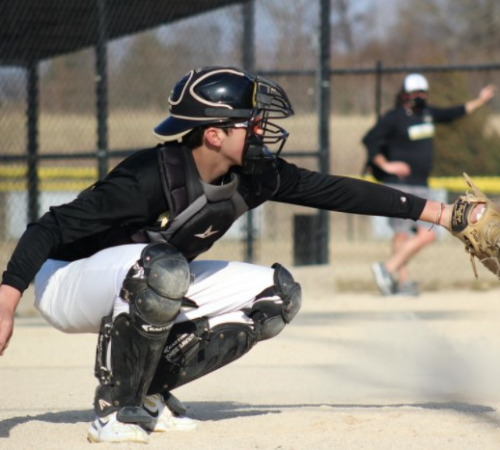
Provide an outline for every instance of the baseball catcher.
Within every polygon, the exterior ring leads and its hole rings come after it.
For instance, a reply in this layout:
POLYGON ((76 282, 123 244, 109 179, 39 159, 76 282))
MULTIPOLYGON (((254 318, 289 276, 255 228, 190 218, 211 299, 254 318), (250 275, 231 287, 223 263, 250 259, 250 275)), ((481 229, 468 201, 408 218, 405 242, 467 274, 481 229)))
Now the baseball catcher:
MULTIPOLYGON (((240 262, 196 259, 219 241, 238 218, 268 201, 339 212, 420 220, 450 229, 452 207, 381 185, 353 178, 315 172, 291 163, 279 155, 289 135, 277 122, 294 114, 286 93, 277 83, 236 68, 220 66, 194 69, 176 83, 169 98, 169 115, 153 129, 161 145, 140 150, 119 163, 105 178, 92 185, 71 202, 53 207, 25 231, 12 255, 0 284, 0 357, 6 349, 13 332, 15 310, 25 289, 34 280, 36 308, 52 326, 66 333, 95 333, 97 337, 95 372, 98 384, 94 396, 95 417, 88 430, 89 442, 148 442, 149 433, 197 427, 197 422, 186 416, 186 408, 170 392, 233 362, 261 342, 278 336, 297 314, 301 305, 301 287, 285 267, 277 263, 270 267, 240 262)), ((454 216, 458 235, 485 264, 486 257, 495 256, 494 262, 486 260, 498 276, 498 231, 494 226, 498 211, 489 200, 477 193, 458 202, 454 216), (472 204, 477 196, 485 208, 481 220, 468 219, 478 211, 472 204)))
POLYGON ((462 241, 465 245, 465 249, 470 255, 471 263, 476 278, 478 277, 477 270, 475 263, 475 257, 490 271, 500 279, 500 206, 491 200, 478 188, 474 184, 468 175, 464 173, 465 179, 470 189, 455 202, 452 213, 451 228, 452 234, 462 241))

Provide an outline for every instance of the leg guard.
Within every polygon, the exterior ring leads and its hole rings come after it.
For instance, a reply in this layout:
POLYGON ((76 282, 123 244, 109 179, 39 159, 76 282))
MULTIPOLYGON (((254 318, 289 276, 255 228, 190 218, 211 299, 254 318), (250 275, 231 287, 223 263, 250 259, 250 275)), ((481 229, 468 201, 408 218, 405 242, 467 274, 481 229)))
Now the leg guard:
POLYGON ((248 316, 252 318, 255 323, 258 341, 266 340, 275 336, 280 333, 286 324, 290 323, 300 309, 301 305, 301 288, 299 284, 295 282, 289 271, 279 264, 275 264, 272 266, 275 270, 274 275, 274 286, 267 289, 257 296, 251 308, 247 312, 248 316))
POLYGON ((163 393, 164 397, 166 392, 203 376, 238 359, 249 351, 257 342, 277 335, 297 314, 301 305, 301 292, 300 285, 294 281, 292 275, 279 264, 274 264, 274 285, 262 292, 249 310, 241 311, 210 318, 202 318, 191 321, 175 324, 170 334, 148 394, 163 393))
POLYGON ((212 318, 205 317, 175 324, 170 334, 156 373, 147 395, 166 392, 203 376, 238 359, 249 351, 256 342, 253 322, 242 311, 212 318))
POLYGON ((117 410, 119 421, 139 423, 150 419, 140 407, 154 374, 174 321, 180 310, 182 299, 188 289, 190 281, 189 263, 181 254, 163 243, 155 243, 144 248, 139 261, 131 268, 124 281, 121 295, 130 305, 130 314, 121 314, 115 318, 107 317, 103 319, 97 352, 95 373, 100 383, 96 391, 94 408, 98 416, 105 416, 117 410))

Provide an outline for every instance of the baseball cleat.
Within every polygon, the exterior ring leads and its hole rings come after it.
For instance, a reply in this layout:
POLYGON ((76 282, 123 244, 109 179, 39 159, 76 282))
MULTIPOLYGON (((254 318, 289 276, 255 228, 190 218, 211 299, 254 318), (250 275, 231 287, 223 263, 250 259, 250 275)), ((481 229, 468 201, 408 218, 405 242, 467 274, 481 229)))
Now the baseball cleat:
POLYGON ((136 424, 126 423, 120 422, 117 418, 117 413, 115 412, 103 418, 97 417, 91 424, 88 431, 88 440, 92 443, 112 443, 127 442, 148 443, 148 434, 142 427, 136 424))
POLYGON ((372 264, 372 271, 377 285, 383 296, 390 296, 396 293, 396 284, 390 273, 386 269, 383 263, 380 262, 372 264))
POLYGON ((164 432, 170 430, 193 430, 197 428, 197 421, 183 415, 180 415, 173 412, 168 408, 160 394, 154 394, 146 397, 144 401, 143 408, 152 418, 151 423, 143 425, 147 430, 155 432, 164 432))

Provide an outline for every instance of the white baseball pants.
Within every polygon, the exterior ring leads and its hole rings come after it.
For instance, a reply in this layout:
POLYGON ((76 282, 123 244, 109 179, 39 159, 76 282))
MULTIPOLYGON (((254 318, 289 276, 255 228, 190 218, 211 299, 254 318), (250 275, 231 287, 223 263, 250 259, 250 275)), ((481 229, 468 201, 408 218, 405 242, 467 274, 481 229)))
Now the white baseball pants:
MULTIPOLYGON (((120 298, 119 294, 125 277, 132 265, 139 259, 142 251, 146 244, 131 244, 103 250, 90 257, 72 262, 53 260, 47 260, 35 278, 35 305, 45 319, 56 328, 66 333, 99 333, 101 319, 111 313, 115 316, 123 312, 129 312, 129 304, 120 298)), ((195 278, 185 296, 197 303, 198 308, 183 308, 175 322, 181 322, 201 317, 210 317, 238 315, 241 309, 251 306, 257 295, 273 284, 274 269, 240 262, 216 261, 201 260, 190 262, 191 273, 195 278)))

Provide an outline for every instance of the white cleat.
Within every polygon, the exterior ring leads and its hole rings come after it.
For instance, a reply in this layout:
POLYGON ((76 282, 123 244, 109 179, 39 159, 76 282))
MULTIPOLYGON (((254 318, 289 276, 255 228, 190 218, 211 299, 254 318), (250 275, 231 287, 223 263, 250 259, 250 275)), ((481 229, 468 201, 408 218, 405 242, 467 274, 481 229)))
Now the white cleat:
POLYGON ((117 413, 115 412, 103 418, 97 417, 91 424, 88 431, 88 440, 92 443, 112 443, 127 442, 148 443, 148 434, 140 425, 121 422, 117 419, 117 413))
POLYGON ((193 430, 197 428, 197 421, 185 416, 175 414, 168 408, 160 394, 155 394, 146 397, 144 401, 143 408, 151 417, 152 421, 144 426, 147 430, 155 432, 163 432, 171 430, 193 430))

